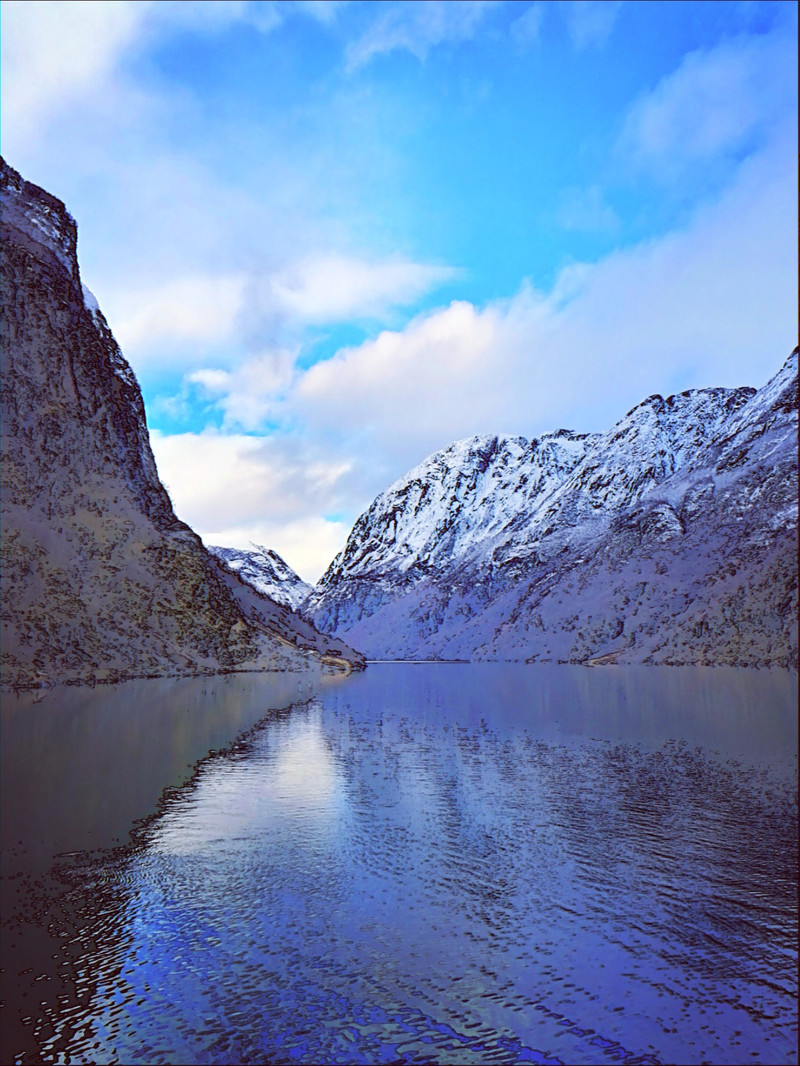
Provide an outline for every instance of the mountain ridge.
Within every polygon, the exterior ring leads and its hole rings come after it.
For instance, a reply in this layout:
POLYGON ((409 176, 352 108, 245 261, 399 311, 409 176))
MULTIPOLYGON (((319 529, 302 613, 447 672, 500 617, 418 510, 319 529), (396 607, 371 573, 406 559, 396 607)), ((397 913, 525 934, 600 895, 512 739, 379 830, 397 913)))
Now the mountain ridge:
POLYGON ((743 665, 797 665, 796 583, 797 513, 797 350, 764 388, 692 389, 670 397, 652 396, 636 405, 606 433, 583 434, 562 430, 536 438, 481 436, 460 441, 432 455, 379 495, 356 522, 346 544, 302 608, 318 624, 354 641, 372 658, 500 658, 586 662, 609 656, 620 662, 716 662, 743 665), (734 565, 726 587, 718 573, 734 565), (770 590, 764 574, 772 574, 776 585, 770 590), (637 557, 647 573, 636 574, 637 557))
POLYGON ((297 610, 313 591, 313 587, 301 579, 278 553, 261 545, 253 544, 251 549, 238 549, 208 544, 208 550, 231 569, 237 573, 241 579, 282 606, 297 610))

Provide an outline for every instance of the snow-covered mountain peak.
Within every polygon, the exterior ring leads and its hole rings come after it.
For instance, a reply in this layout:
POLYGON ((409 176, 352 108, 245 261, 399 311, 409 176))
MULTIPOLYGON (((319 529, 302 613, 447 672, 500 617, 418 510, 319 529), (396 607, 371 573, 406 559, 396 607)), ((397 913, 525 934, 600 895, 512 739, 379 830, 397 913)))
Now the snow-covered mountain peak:
POLYGON ((302 580, 276 552, 261 545, 252 544, 252 548, 247 550, 215 546, 209 546, 209 550, 247 583, 282 606, 297 610, 312 591, 312 587, 302 580))
POLYGON ((581 539, 608 524, 618 508, 631 503, 689 461, 707 441, 714 439, 730 414, 748 401, 754 390, 699 389, 666 398, 655 394, 631 410, 607 433, 584 434, 563 428, 536 438, 484 434, 460 440, 426 458, 377 497, 355 525, 345 547, 321 581, 318 592, 348 574, 370 575, 373 580, 387 575, 413 582, 445 564, 449 566, 477 555, 497 560, 508 556, 511 543, 517 558, 521 543, 539 552, 543 542, 555 534, 552 551, 558 550, 564 537, 581 539))
POLYGON ((550 508, 549 518, 572 527, 589 518, 609 515, 620 507, 627 506, 679 469, 689 464, 705 446, 718 438, 726 422, 754 393, 754 389, 691 389, 665 399, 657 393, 635 407, 608 431, 595 437, 585 458, 565 484, 550 508))
POLYGON ((303 607, 305 614, 379 658, 501 658, 579 662, 638 661, 796 664, 797 396, 797 352, 763 388, 702 388, 667 396, 651 395, 604 433, 580 434, 562 430, 533 439, 483 435, 459 441, 432 455, 382 493, 356 523, 346 545, 303 607))
POLYGON ((757 417, 761 418, 768 417, 776 418, 787 417, 796 419, 798 402, 798 348, 796 347, 776 374, 760 390, 749 390, 750 394, 748 398, 747 407, 742 409, 738 417, 731 420, 730 431, 736 430, 747 422, 751 422, 757 417))
POLYGON ((798 359, 796 348, 778 372, 759 390, 739 390, 748 392, 744 402, 734 411, 714 440, 710 441, 697 460, 713 466, 717 475, 728 477, 733 471, 745 466, 770 466, 776 449, 782 452, 787 434, 796 436, 798 412, 798 359))
POLYGON ((389 574, 413 582, 439 567, 485 552, 504 541, 505 531, 523 511, 527 512, 552 494, 584 456, 594 436, 561 430, 530 440, 517 436, 482 435, 458 441, 428 457, 377 497, 369 509, 357 521, 345 547, 324 576, 317 591, 347 573, 370 574, 373 579, 389 574))

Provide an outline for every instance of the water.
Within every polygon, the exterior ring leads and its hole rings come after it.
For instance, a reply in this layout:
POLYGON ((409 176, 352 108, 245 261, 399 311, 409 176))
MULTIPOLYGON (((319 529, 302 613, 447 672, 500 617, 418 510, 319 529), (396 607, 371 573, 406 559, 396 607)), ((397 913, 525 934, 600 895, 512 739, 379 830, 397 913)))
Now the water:
POLYGON ((251 676, 51 693, 42 703, 9 707, 3 718, 4 961, 3 1062, 138 1063, 791 1063, 797 1059, 797 678, 779 671, 453 664, 372 666, 363 676, 322 683, 251 676))

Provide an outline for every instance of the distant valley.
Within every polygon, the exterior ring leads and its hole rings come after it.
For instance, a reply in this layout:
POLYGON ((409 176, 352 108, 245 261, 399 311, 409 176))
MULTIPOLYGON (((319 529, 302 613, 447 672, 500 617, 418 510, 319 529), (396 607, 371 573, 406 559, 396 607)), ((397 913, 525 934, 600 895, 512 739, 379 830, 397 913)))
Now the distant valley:
POLYGON ((378 496, 356 522, 342 551, 312 589, 269 547, 205 546, 177 517, 155 469, 139 386, 92 295, 80 283, 76 225, 63 204, 2 163, 3 199, 3 684, 20 687, 239 670, 353 669, 372 659, 797 666, 798 429, 797 349, 763 388, 707 388, 645 399, 604 434, 559 430, 534 438, 484 435, 462 440, 429 457, 378 496))

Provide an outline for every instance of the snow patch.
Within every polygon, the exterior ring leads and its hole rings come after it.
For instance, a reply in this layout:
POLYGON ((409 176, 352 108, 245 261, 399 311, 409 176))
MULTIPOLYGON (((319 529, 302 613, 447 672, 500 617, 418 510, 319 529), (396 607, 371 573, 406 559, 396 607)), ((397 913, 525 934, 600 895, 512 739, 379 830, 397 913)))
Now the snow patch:
POLYGON ((93 315, 100 310, 98 301, 92 292, 86 285, 82 283, 81 286, 85 306, 93 315))

